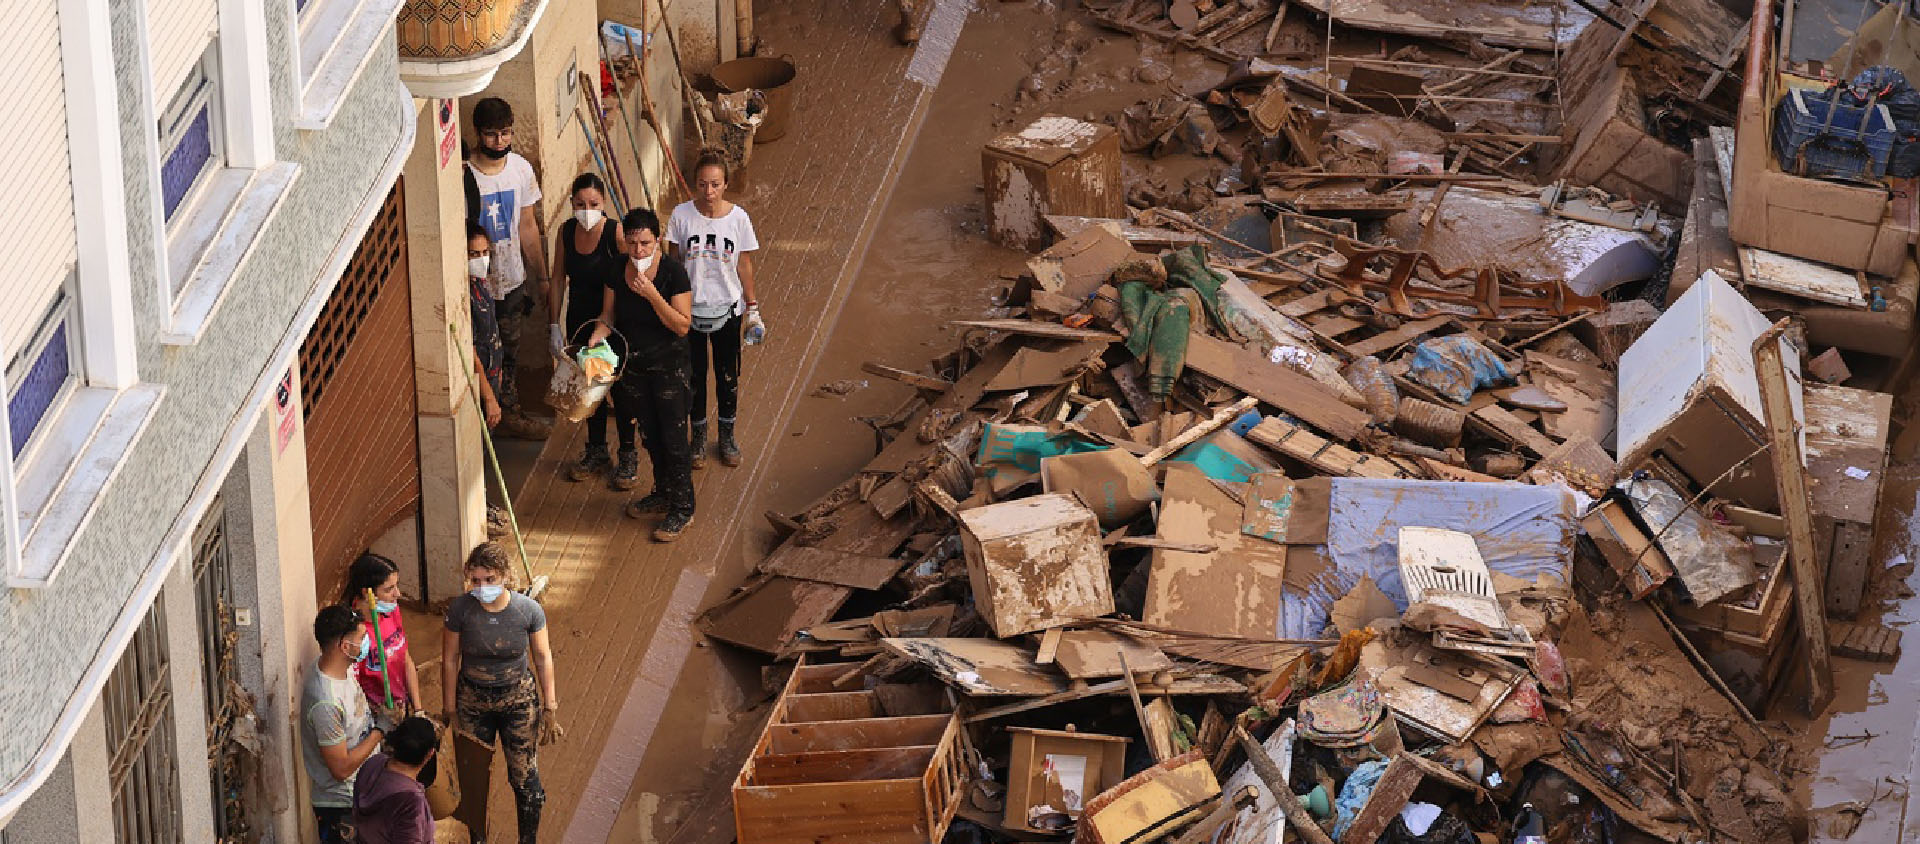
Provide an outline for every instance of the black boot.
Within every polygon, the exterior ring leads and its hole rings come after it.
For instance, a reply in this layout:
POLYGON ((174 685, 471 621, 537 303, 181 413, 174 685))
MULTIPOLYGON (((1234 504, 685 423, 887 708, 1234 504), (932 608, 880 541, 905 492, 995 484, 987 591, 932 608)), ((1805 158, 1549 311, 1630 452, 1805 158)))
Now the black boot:
POLYGON ((610 481, 611 488, 620 491, 632 490, 637 484, 638 459, 636 450, 630 449, 624 449, 619 452, 618 464, 610 481))
POLYGON ((582 458, 569 469, 567 477, 571 481, 578 482, 606 474, 612 467, 604 443, 596 444, 589 443, 582 458))
POLYGON ((689 426, 691 449, 691 468, 695 470, 704 469, 707 455, 707 422, 703 420, 690 422, 689 426))
POLYGON ((735 440, 735 421, 723 419, 718 421, 718 449, 721 462, 728 467, 735 467, 741 464, 741 453, 735 440))

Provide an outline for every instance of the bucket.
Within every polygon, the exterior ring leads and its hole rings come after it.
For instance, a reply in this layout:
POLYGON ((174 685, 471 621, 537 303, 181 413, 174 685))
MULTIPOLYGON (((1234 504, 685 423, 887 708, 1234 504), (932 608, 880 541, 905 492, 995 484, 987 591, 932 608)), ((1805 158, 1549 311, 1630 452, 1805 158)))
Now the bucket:
POLYGON ((1396 431, 1420 443, 1445 448, 1458 445, 1466 420, 1466 414, 1444 406, 1438 405, 1410 396, 1406 396, 1401 399, 1394 427, 1396 431))
MULTIPOLYGON (((591 417, 607 396, 611 388, 623 374, 628 361, 622 355, 617 369, 611 376, 597 379, 589 376, 573 358, 582 348, 576 345, 567 347, 567 359, 556 361, 547 396, 547 403, 561 416, 575 422, 581 422, 591 417)), ((612 336, 619 339, 625 348, 624 337, 612 330, 612 336)), ((600 320, 590 320, 580 326, 581 330, 600 320)))
POLYGON ((753 136, 756 143, 765 143, 777 140, 785 134, 790 110, 792 89, 788 87, 797 74, 793 64, 785 58, 750 57, 732 60, 715 66, 710 73, 724 93, 735 93, 755 89, 764 91, 767 112, 753 136))

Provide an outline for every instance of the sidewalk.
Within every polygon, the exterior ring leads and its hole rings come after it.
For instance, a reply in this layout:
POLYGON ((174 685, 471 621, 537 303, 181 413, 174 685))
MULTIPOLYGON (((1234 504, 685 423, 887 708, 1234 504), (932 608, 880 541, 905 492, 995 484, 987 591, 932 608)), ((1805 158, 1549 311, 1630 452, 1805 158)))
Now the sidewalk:
MULTIPOLYGON (((541 772, 548 796, 542 838, 557 841, 652 840, 650 825, 619 819, 643 760, 659 757, 696 786, 709 747, 737 733, 723 713, 739 703, 728 689, 758 687, 757 676, 728 679, 710 650, 698 649, 688 623, 698 610, 730 590, 745 570, 738 528, 761 517, 749 509, 788 419, 806 390, 884 202, 925 110, 928 89, 906 77, 917 51, 901 47, 891 37, 892 18, 860 4, 800 0, 770 11, 763 31, 779 36, 770 54, 788 54, 799 69, 791 128, 785 139, 756 148, 740 203, 753 214, 766 247, 757 257, 761 299, 771 332, 766 345, 749 351, 741 398, 743 466, 728 469, 714 460, 695 477, 701 510, 692 528, 674 545, 657 545, 648 539, 652 524, 624 518, 620 510, 633 495, 613 492, 600 483, 567 483, 562 472, 580 451, 583 436, 578 425, 557 426, 516 499, 519 517, 537 573, 552 577, 542 602, 549 615, 567 740, 541 751, 541 772)), ((497 764, 489 813, 493 841, 512 835, 512 801, 497 764)), ((670 790, 683 784, 668 782, 649 787, 670 790)))

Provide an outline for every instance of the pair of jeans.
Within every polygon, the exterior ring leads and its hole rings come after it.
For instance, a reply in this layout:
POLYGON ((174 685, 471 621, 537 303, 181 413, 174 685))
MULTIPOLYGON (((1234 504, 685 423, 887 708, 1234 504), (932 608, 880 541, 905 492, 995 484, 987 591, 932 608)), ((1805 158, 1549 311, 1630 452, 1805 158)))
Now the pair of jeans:
POLYGON ((607 446, 607 427, 615 426, 619 450, 622 454, 636 449, 636 426, 634 416, 624 408, 626 401, 613 394, 618 391, 610 391, 609 396, 600 405, 586 423, 587 438, 585 448, 586 455, 604 454, 607 446))
POLYGON ((707 409, 707 382, 710 362, 715 385, 715 398, 718 420, 730 424, 737 418, 738 388, 742 359, 743 315, 735 315, 719 329, 710 333, 690 329, 687 336, 691 372, 689 418, 696 422, 705 421, 707 409))
POLYGON ((648 452, 653 474, 653 490, 661 494, 675 512, 690 514, 694 511, 695 501, 692 479, 692 450, 688 428, 688 360, 685 346, 675 342, 650 350, 638 350, 628 358, 626 371, 613 391, 624 397, 623 404, 636 420, 641 440, 648 452))
MULTIPOLYGON (((522 844, 535 843, 546 795, 538 774, 537 759, 538 720, 540 704, 534 678, 530 672, 514 684, 498 687, 478 686, 461 677, 456 688, 456 727, 461 737, 486 749, 489 757, 497 739, 506 762, 508 782, 515 796, 518 839, 522 844)), ((483 834, 486 826, 484 797, 476 801, 470 796, 463 799, 458 816, 471 828, 483 834), (479 811, 469 811, 469 799, 479 811)), ((468 762, 463 756, 462 767, 468 762)))

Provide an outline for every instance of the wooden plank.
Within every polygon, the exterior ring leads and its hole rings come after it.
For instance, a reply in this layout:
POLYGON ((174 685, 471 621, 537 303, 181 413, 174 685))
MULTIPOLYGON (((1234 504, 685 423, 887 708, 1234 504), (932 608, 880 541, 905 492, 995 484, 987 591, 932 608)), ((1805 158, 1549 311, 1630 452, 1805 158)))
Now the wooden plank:
POLYGON ((1417 478, 1418 473, 1390 459, 1356 452, 1342 445, 1332 442, 1308 429, 1277 417, 1269 417, 1248 432, 1248 440, 1303 463, 1323 473, 1337 476, 1388 479, 1417 478))
POLYGON ((1449 315, 1429 318, 1405 323, 1398 328, 1346 345, 1348 351, 1356 356, 1375 355, 1419 338, 1428 333, 1451 322, 1455 318, 1449 315))
POLYGON ((735 785, 734 800, 737 840, 743 844, 927 844, 933 834, 927 824, 924 787, 918 778, 848 783, 820 783, 774 786, 735 785))
POLYGON ((857 691, 788 695, 784 702, 785 708, 782 723, 793 723, 813 721, 838 721, 871 718, 879 714, 874 703, 874 695, 869 691, 857 691))
POLYGON ((901 717, 882 717, 836 721, 773 724, 768 730, 769 742, 767 748, 769 753, 786 754, 838 750, 901 747, 936 744, 944 733, 951 719, 951 715, 922 715, 901 717))
POLYGON ((1346 298, 1344 292, 1329 288, 1290 301, 1280 305, 1276 309, 1280 314, 1294 318, 1300 318, 1336 304, 1346 298))
MULTIPOLYGON (((1096 696, 1125 694, 1127 683, 1123 680, 1113 680, 1077 688, 1071 688, 1047 695, 974 712, 964 719, 964 723, 973 724, 1059 704, 1096 696)), ((1175 695, 1244 695, 1247 687, 1238 681, 1220 675, 1200 675, 1176 678, 1171 687, 1158 689, 1161 693, 1175 695)))
POLYGON ((1192 426, 1158 446, 1140 458, 1141 465, 1149 468, 1194 442, 1222 428, 1254 407, 1258 402, 1257 397, 1247 396, 1227 407, 1217 410, 1209 419, 1192 426))
POLYGON ((1402 754, 1397 754, 1389 763, 1361 810, 1356 815, 1340 840, 1341 844, 1373 844, 1400 813, 1424 778, 1423 772, 1402 754))
POLYGON ((989 320, 952 320, 950 324, 966 327, 998 331, 1006 333, 1055 339, 1120 341, 1122 337, 1110 332, 1071 328, 1060 324, 1018 319, 993 319, 989 320))
POLYGON ((1892 395, 1808 381, 1803 386, 1803 434, 1814 517, 1864 523, 1873 522, 1883 481, 1893 400, 1892 395))
POLYGON ((1175 665, 1161 651, 1150 643, 1120 633, 1103 630, 1076 630, 1063 633, 1057 656, 1059 666, 1069 677, 1077 679, 1115 677, 1128 668, 1135 673, 1149 673, 1172 669, 1175 665))
POLYGON ((1847 521, 1834 522, 1828 562, 1826 605, 1828 612, 1835 617, 1851 619, 1857 615, 1871 574, 1871 557, 1873 529, 1870 524, 1847 521))
POLYGON ((1273 363, 1253 349, 1237 346, 1196 331, 1189 334, 1186 366, 1221 381, 1260 401, 1280 409, 1341 440, 1351 440, 1362 434, 1371 420, 1365 412, 1347 405, 1315 380, 1286 366, 1273 363))
POLYGON ((1833 625, 1830 638, 1832 655, 1854 659, 1878 662, 1896 662, 1899 656, 1902 632, 1882 625, 1841 623, 1833 625))
POLYGON ((873 748, 767 755, 754 758, 752 769, 752 785, 765 786, 900 779, 924 774, 935 750, 934 746, 873 748))
POLYGON ((1809 686, 1808 715, 1818 716, 1834 695, 1825 613, 1824 583, 1814 542, 1814 527, 1808 500, 1804 465, 1792 403, 1793 382, 1789 376, 1780 347, 1781 336, 1791 321, 1780 320, 1756 340, 1753 353, 1765 411, 1778 497, 1788 529, 1788 547, 1800 625, 1808 659, 1809 686))
POLYGON ((773 574, 867 590, 879 589, 892 579, 907 562, 896 558, 852 553, 820 547, 782 544, 761 563, 760 570, 773 574))
POLYGON ((1480 408, 1472 412, 1470 416, 1488 425, 1498 437, 1513 445, 1526 449, 1537 457, 1543 457, 1557 449, 1558 443, 1527 424, 1512 412, 1496 404, 1480 408))
POLYGON ((862 370, 870 374, 891 379, 920 389, 943 392, 953 387, 953 382, 869 361, 862 363, 862 370))
POLYGON ((1317 332, 1328 337, 1336 337, 1365 326, 1363 322, 1343 316, 1330 314, 1321 314, 1307 321, 1310 326, 1317 332))

